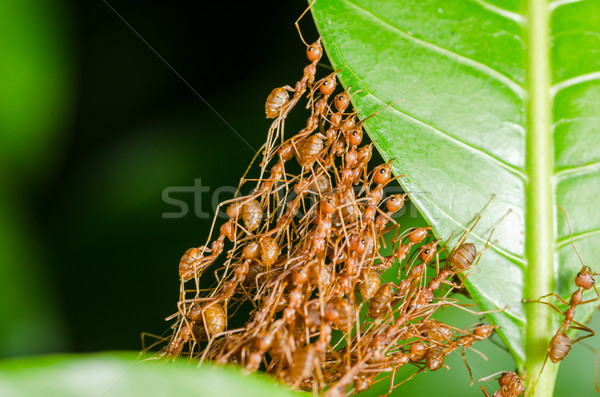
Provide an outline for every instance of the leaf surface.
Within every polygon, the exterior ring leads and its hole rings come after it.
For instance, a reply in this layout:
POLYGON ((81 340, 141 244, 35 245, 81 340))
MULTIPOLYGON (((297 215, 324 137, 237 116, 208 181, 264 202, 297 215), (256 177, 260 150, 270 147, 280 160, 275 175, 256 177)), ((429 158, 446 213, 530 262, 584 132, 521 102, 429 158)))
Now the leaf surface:
POLYGON ((52 397, 100 397, 137 396, 154 397, 173 396, 184 397, 191 396, 214 397, 241 395, 251 397, 273 396, 278 397, 301 395, 274 383, 271 377, 255 374, 246 377, 237 369, 208 365, 198 368, 196 363, 182 361, 165 363, 138 360, 136 354, 128 353, 101 353, 103 354, 51 356, 0 362, 0 395, 16 397, 43 396, 52 397))

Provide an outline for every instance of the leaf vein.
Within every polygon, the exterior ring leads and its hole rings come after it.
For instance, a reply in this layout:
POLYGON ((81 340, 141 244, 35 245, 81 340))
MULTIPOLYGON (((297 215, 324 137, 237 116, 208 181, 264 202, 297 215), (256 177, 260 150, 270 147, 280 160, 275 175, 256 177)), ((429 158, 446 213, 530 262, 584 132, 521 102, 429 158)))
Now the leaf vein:
MULTIPOLYGON (((526 265, 526 261, 524 257, 509 252, 501 248, 496 245, 491 245, 490 248, 491 249, 500 255, 504 257, 514 264, 522 269, 524 269, 526 265)), ((459 227, 463 232, 468 228, 459 221, 443 210, 436 204, 430 201, 440 213, 459 227)), ((475 232, 471 232, 470 235, 473 238, 478 240, 483 243, 485 243, 489 240, 475 232)))
POLYGON ((576 123, 578 122, 593 121, 597 119, 600 120, 600 114, 599 116, 591 115, 588 115, 584 116, 580 116, 564 118, 560 119, 554 123, 552 125, 553 130, 554 130, 559 126, 563 124, 576 123))
POLYGON ((497 15, 513 21, 521 25, 524 21, 523 15, 513 12, 497 6, 495 4, 491 4, 484 0, 471 0, 480 5, 489 11, 497 15))
POLYGON ((361 7, 349 0, 342 0, 362 12, 370 16, 378 21, 384 26, 391 30, 397 32, 400 36, 405 38, 422 47, 427 48, 435 52, 440 53, 440 57, 444 57, 453 60, 460 64, 466 65, 499 82, 508 88, 522 100, 526 97, 525 89, 517 82, 491 67, 475 60, 459 54, 450 50, 451 46, 447 48, 442 47, 436 44, 412 36, 398 27, 386 21, 382 18, 369 10, 361 7))
MULTIPOLYGON (((581 240, 586 238, 589 237, 600 234, 600 229, 591 229, 593 230, 589 230, 576 234, 573 235, 572 240, 573 242, 581 240)), ((557 250, 571 243, 571 237, 564 237, 559 239, 558 239, 556 243, 556 248, 557 250)))
POLYGON ((549 4, 549 8, 552 13, 554 11, 558 8, 562 6, 570 4, 575 3, 581 2, 583 0, 559 0, 552 2, 549 4))
POLYGON ((596 81, 600 80, 600 70, 595 72, 589 73, 564 80, 551 86, 550 91, 551 97, 553 97, 559 92, 570 87, 592 81, 596 81))
MULTIPOLYGON (((453 136, 447 132, 440 129, 426 122, 404 112, 394 106, 389 107, 402 116, 430 130, 457 145, 461 146, 474 153, 478 153, 483 155, 501 167, 525 181, 527 180, 527 176, 523 171, 481 148, 475 146, 464 142, 453 136)), ((380 99, 365 85, 363 88, 366 93, 371 96, 377 101, 385 105, 387 104, 380 99)))
POLYGON ((555 172, 554 176, 557 182, 571 177, 578 176, 595 172, 600 170, 600 160, 596 161, 580 166, 575 166, 567 168, 564 168, 556 172, 555 172))

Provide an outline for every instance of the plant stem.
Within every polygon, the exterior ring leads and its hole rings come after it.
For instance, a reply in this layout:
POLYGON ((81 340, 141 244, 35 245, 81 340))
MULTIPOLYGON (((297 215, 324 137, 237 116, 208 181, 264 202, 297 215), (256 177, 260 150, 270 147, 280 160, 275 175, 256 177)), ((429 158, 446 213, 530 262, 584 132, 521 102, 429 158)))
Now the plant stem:
MULTIPOLYGON (((554 205, 552 189, 553 157, 551 126, 552 112, 549 93, 551 79, 550 70, 549 24, 550 12, 547 0, 527 0, 527 46, 528 50, 527 85, 529 96, 527 103, 528 131, 526 146, 526 169, 529 177, 526 195, 526 253, 529 265, 525 277, 525 284, 529 287, 525 291, 525 299, 536 299, 554 290, 553 254, 554 240, 554 205)), ((550 340, 554 334, 551 311, 546 305, 529 303, 525 305, 527 322, 525 341, 526 360, 525 365, 530 383, 535 383, 532 395, 544 397, 552 396, 558 366, 548 361, 541 377, 540 373, 550 340)))

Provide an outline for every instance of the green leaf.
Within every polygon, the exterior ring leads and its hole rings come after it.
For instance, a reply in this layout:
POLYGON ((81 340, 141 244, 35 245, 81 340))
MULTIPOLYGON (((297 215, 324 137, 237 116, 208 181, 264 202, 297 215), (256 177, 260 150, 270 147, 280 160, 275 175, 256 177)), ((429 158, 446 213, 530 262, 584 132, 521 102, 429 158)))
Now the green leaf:
POLYGON ((79 397, 91 396, 96 397, 140 396, 151 397, 177 396, 181 397, 192 396, 213 397, 242 395, 248 397, 259 397, 268 396, 279 397, 301 395, 274 383, 272 378, 262 375, 244 375, 238 369, 213 366, 208 364, 198 368, 197 363, 188 361, 170 362, 145 361, 138 359, 134 353, 101 353, 103 354, 51 356, 28 359, 4 361, 0 363, 0 395, 15 397, 42 396, 79 397))
MULTIPOLYGON (((506 311, 489 315, 520 368, 537 377, 549 343, 562 318, 544 304, 522 304, 521 299, 534 299, 554 291, 566 298, 576 289, 572 280, 581 267, 571 245, 565 219, 558 213, 558 205, 565 209, 572 224, 575 238, 586 264, 600 270, 592 261, 600 254, 600 215, 595 206, 600 189, 600 8, 600 2, 587 0, 526 1, 506 0, 461 0, 401 1, 317 0, 311 9, 329 57, 344 86, 363 91, 353 97, 353 105, 363 117, 379 112, 366 122, 367 131, 386 160, 395 159, 394 170, 410 196, 443 239, 462 233, 473 217, 495 195, 469 239, 478 241, 481 249, 494 226, 495 245, 486 252, 477 272, 468 278, 468 288, 479 306, 486 311, 510 305, 506 311)), ((535 393, 551 396, 557 366, 548 365, 535 393)), ((584 323, 595 307, 592 303, 577 308, 577 320, 584 323)))

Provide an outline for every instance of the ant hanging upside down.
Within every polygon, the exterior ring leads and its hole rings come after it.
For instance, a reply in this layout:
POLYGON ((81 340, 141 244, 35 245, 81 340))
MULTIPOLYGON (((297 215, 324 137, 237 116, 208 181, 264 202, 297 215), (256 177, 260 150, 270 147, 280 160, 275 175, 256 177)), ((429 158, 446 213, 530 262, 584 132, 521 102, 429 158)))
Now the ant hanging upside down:
MULTIPOLYGON (((595 284, 594 275, 598 275, 592 272, 591 268, 585 265, 573 241, 572 242, 573 247, 582 264, 582 268, 575 278, 575 283, 577 290, 573 292, 568 302, 557 294, 553 292, 543 296, 535 300, 523 300, 524 303, 531 303, 535 302, 547 305, 564 317, 561 324, 550 342, 542 368, 538 377, 538 381, 541 376, 548 358, 555 364, 566 358, 573 344, 587 338, 594 336, 595 332, 590 328, 574 320, 575 310, 577 306, 593 302, 600 300, 600 295, 595 284), (563 312, 550 302, 541 300, 551 296, 556 298, 563 304, 569 307, 563 312), (588 333, 573 340, 566 334, 571 329, 575 329, 587 332, 588 333), (593 289, 596 293, 596 297, 588 300, 583 300, 583 291, 593 289)), ((570 223, 564 210, 560 207, 558 207, 564 215, 568 225, 569 233, 572 240, 572 233, 570 223)), ((596 378, 595 381, 596 392, 600 392, 596 378)))

